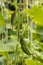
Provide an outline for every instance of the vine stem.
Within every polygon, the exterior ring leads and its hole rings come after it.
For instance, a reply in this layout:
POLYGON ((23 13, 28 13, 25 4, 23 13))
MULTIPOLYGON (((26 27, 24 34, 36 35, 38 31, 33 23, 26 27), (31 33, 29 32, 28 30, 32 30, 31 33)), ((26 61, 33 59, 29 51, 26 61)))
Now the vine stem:
POLYGON ((16 48, 14 53, 15 57, 14 61, 15 61, 14 65, 18 65, 18 45, 17 43, 16 48))
MULTIPOLYGON (((0 0, 0 3, 2 15, 3 15, 2 3, 2 0, 0 0)), ((3 32, 2 34, 2 42, 3 40, 3 32)))
MULTIPOLYGON (((7 27, 8 21, 8 16, 6 14, 6 33, 5 34, 6 42, 7 44, 8 38, 8 31, 7 27)), ((5 1, 8 2, 8 0, 5 1)), ((7 6, 8 8, 8 3, 7 6)))

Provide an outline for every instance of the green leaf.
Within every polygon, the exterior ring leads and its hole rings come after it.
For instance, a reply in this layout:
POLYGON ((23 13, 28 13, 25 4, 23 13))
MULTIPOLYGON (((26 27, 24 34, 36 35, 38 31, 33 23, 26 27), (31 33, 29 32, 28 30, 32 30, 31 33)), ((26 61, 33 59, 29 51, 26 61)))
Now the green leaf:
POLYGON ((26 59, 25 61, 26 65, 43 65, 43 63, 39 62, 40 61, 35 61, 34 59, 34 61, 31 59, 26 59))
POLYGON ((32 11, 29 9, 24 9, 24 11, 28 16, 32 17, 32 11))
POLYGON ((33 29, 33 33, 34 32, 38 34, 43 35, 43 26, 35 26, 37 27, 33 29))
POLYGON ((37 6, 33 6, 32 9, 33 16, 34 16, 32 20, 37 24, 42 25, 43 27, 43 9, 42 8, 38 6, 37 8, 37 6), (37 12, 37 13, 36 14, 36 12, 37 12))
POLYGON ((30 59, 31 60, 28 59, 26 60, 25 61, 26 65, 35 65, 35 62, 34 61, 30 59))
POLYGON ((1 27, 5 27, 6 25, 4 17, 3 18, 1 11, 0 13, 0 25, 1 27))
POLYGON ((4 52, 0 53, 5 57, 6 60, 10 60, 10 57, 8 52, 4 52))
POLYGON ((28 14, 30 17, 32 21, 41 26, 43 26, 43 7, 38 5, 39 6, 34 5, 34 7, 33 5, 31 9, 25 9, 24 12, 28 14))

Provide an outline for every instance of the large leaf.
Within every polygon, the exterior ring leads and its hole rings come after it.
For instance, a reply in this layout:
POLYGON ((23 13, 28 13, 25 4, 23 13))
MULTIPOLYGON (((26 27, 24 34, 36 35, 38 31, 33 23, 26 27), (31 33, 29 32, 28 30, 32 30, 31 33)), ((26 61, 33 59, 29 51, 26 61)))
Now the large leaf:
MULTIPOLYGON (((2 43, 0 45, 0 52, 6 52, 4 51, 9 52, 14 52, 16 48, 16 45, 20 43, 15 39, 15 38, 11 36, 13 38, 9 40, 6 44, 2 43)), ((4 39, 3 41, 5 41, 4 39)))
POLYGON ((32 59, 26 59, 25 61, 26 65, 43 65, 43 63, 39 63, 41 62, 35 60, 34 62, 32 59))
POLYGON ((39 25, 43 26, 43 7, 39 5, 40 6, 33 5, 35 6, 32 6, 31 10, 29 9, 24 10, 30 17, 32 21, 39 25))
POLYGON ((33 29, 32 32, 34 32, 38 34, 43 35, 43 26, 35 26, 37 27, 33 29))
POLYGON ((32 9, 33 17, 34 15, 33 21, 38 24, 43 26, 43 10, 41 6, 36 7, 38 6, 33 6, 32 9), (36 12, 37 12, 37 13, 36 14, 36 12))

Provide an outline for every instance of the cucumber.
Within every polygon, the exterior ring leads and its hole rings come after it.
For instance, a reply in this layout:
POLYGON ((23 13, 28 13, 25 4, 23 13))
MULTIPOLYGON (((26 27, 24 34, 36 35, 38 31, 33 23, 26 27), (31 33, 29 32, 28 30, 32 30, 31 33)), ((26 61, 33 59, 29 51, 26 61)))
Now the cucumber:
POLYGON ((27 46, 25 41, 23 37, 21 37, 20 40, 21 47, 24 53, 27 53, 25 54, 30 55, 31 54, 29 48, 27 46))

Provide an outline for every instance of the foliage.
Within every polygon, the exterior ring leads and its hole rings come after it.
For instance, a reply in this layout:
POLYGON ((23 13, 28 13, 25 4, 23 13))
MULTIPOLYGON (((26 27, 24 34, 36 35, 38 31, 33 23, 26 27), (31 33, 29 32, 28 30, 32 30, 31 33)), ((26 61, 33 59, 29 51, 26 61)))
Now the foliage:
POLYGON ((1 65, 1 63, 5 65, 7 64, 10 65, 15 65, 13 64, 18 65, 37 65, 35 64, 39 65, 43 65, 43 5, 40 4, 40 3, 37 5, 30 6, 32 7, 27 9, 26 8, 24 9, 22 8, 26 6, 26 3, 21 3, 21 0, 19 3, 14 0, 15 1, 11 0, 12 1, 8 0, 6 3, 6 0, 2 0, 2 4, 3 3, 0 7, 0 65, 1 65), (14 9, 15 7, 15 9, 12 10, 11 7, 12 5, 14 9), (8 3, 9 5, 10 6, 7 5, 8 3), (3 58, 3 62, 2 60, 3 58))

